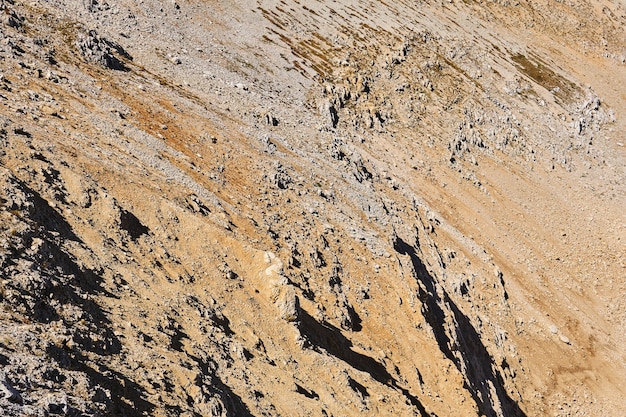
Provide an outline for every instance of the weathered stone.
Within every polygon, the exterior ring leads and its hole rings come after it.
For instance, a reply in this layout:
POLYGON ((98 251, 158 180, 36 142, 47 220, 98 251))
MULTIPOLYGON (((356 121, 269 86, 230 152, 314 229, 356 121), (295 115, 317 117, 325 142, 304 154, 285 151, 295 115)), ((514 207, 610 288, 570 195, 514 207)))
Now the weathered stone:
POLYGON ((280 318, 288 322, 294 322, 298 320, 300 313, 300 309, 299 300, 297 296, 293 287, 289 286, 285 286, 280 293, 276 302, 279 313, 280 318))
POLYGON ((106 68, 123 71, 129 70, 123 60, 132 60, 132 57, 118 44, 101 37, 92 29, 86 33, 79 35, 76 45, 83 56, 86 60, 101 65, 106 68))

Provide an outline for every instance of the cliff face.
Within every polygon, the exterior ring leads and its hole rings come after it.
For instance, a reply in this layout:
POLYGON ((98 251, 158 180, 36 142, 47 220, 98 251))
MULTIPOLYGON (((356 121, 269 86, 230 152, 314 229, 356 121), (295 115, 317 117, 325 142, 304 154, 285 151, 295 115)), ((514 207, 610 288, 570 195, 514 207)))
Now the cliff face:
POLYGON ((5 415, 306 416, 386 415, 451 416, 622 415, 625 404, 626 246, 626 5, 620 1, 449 2, 289 1, 33 1, 1 0, 0 87, 0 407, 5 415))

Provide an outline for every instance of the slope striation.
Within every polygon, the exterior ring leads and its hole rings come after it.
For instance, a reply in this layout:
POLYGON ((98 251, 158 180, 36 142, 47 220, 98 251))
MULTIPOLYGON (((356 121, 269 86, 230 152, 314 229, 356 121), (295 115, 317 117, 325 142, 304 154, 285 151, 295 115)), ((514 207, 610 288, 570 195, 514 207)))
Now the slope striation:
POLYGON ((0 291, 0 415, 301 416, 393 415, 406 416, 619 416, 625 407, 626 245, 626 5, 621 1, 442 1, 288 0, 200 1, 55 0, 27 2, 0 0, 0 291))

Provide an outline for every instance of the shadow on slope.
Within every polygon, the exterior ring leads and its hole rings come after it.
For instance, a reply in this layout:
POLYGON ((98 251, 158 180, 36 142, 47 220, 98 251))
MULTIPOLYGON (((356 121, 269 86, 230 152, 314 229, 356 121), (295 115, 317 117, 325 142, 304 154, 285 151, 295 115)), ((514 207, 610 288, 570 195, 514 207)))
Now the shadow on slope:
POLYGON ((108 367, 101 364, 94 367, 90 366, 93 362, 87 357, 75 349, 70 349, 65 346, 61 347, 54 345, 50 345, 47 350, 47 354, 57 362, 62 368, 83 373, 87 376, 92 384, 101 386, 110 392, 110 400, 106 399, 99 400, 105 402, 111 401, 107 406, 107 415, 124 416, 151 415, 155 407, 152 403, 144 399, 145 394, 145 390, 135 382, 124 375, 108 367))
MULTIPOLYGON (((330 354, 345 362, 352 367, 356 369, 367 373, 378 382, 401 392, 413 406, 417 408, 422 416, 430 416, 433 414, 428 414, 422 404, 417 397, 412 394, 405 388, 399 386, 397 382, 382 364, 370 357, 352 350, 352 342, 344 336, 340 329, 327 322, 320 323, 302 309, 300 330, 307 340, 316 349, 323 349, 330 354)), ((363 390, 358 391, 363 395, 363 390)))
MULTIPOLYGON (((427 270, 425 266, 419 257, 415 248, 398 237, 394 243, 394 249, 400 254, 409 256, 411 260, 415 279, 424 286, 419 286, 419 296, 423 306, 423 314, 433 331, 440 349, 465 377, 465 382, 481 413, 488 417, 494 417, 502 415, 514 417, 522 417, 526 416, 517 403, 510 397, 505 388, 502 376, 493 363, 493 359, 482 342, 480 336, 473 326, 470 320, 451 299, 447 293, 427 270), (456 324, 455 335, 449 335, 446 330, 446 309, 451 316, 451 322, 456 324), (455 340, 453 345, 451 336, 455 340), (452 348, 455 343, 454 352, 452 348)), ((417 240, 415 245, 419 247, 417 240)))
MULTIPOLYGON (((114 333, 112 323, 93 296, 114 296, 103 288, 104 270, 86 268, 67 250, 68 244, 77 244, 88 250, 67 221, 37 192, 12 175, 0 189, 1 199, 23 231, 10 237, 10 255, 0 267, 4 276, 8 279, 14 295, 1 301, 8 302, 13 310, 36 322, 48 324, 61 321, 61 331, 66 334, 67 341, 47 344, 46 353, 59 367, 69 370, 83 372, 88 378, 93 387, 100 386, 111 392, 111 399, 100 399, 114 415, 129 416, 144 412, 150 414, 155 406, 144 399, 144 389, 130 379, 108 367, 109 357, 121 353, 123 345, 114 333)), ((68 389, 60 386, 56 389, 68 389)))
POLYGON ((203 358, 189 355, 189 358, 196 362, 202 372, 203 376, 209 380, 212 394, 218 397, 225 410, 219 410, 220 412, 224 411, 226 415, 245 417, 253 417, 243 400, 227 385, 222 381, 216 373, 217 365, 211 358, 203 358))

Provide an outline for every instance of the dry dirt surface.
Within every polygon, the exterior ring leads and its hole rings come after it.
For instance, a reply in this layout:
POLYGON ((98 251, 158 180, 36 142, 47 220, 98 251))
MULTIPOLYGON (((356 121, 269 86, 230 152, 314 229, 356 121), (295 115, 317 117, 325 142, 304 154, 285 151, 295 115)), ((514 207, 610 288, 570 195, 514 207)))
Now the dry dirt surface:
POLYGON ((624 416, 626 401, 626 7, 624 0, 447 0, 443 1, 289 0, 202 1, 198 0, 0 0, 0 415, 5 416, 520 416, 624 416))

